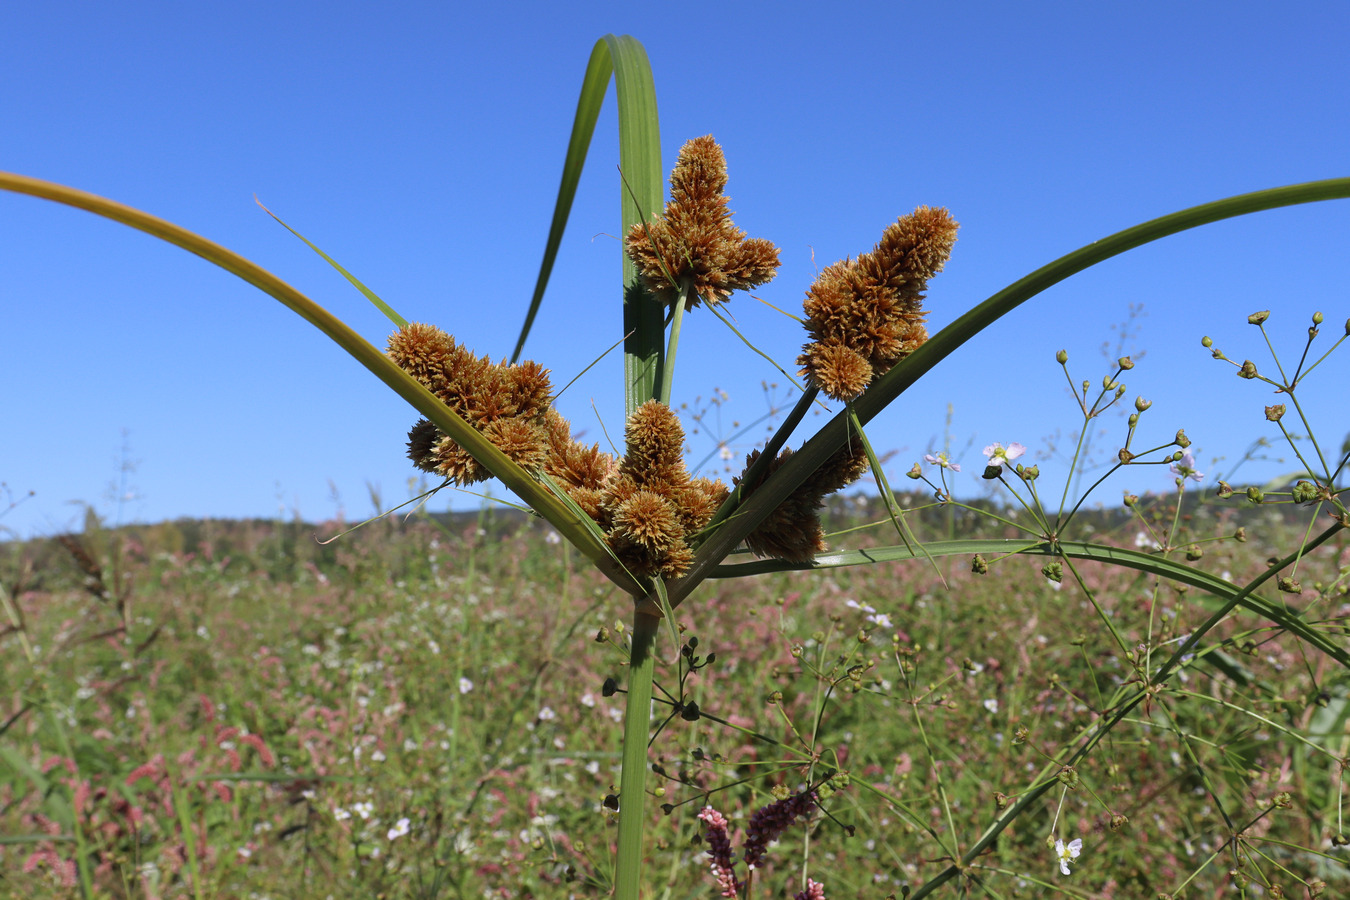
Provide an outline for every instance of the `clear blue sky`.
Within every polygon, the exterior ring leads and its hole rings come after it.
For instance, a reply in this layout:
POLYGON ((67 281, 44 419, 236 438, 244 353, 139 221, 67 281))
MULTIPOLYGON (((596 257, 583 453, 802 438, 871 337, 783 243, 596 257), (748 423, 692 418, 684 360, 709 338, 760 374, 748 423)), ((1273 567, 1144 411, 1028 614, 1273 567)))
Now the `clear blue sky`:
MULTIPOLYGON (((389 323, 325 264, 253 205, 254 194, 412 319, 435 322, 481 353, 509 355, 533 288, 583 69, 596 38, 629 32, 645 44, 655 71, 667 170, 683 140, 711 132, 726 149, 736 223, 782 248, 783 269, 757 296, 796 313, 817 268, 869 249, 889 222, 920 204, 948 206, 963 226, 953 258, 928 295, 934 330, 1013 280, 1080 245, 1157 215, 1241 192, 1350 173, 1350 5, 1235 3, 667 3, 386 4, 238 2, 8 5, 0 25, 0 168, 70 184, 158 214, 242 253, 299 287, 382 347, 389 323)), ((408 497, 404 436, 416 413, 279 303, 185 252, 87 214, 16 195, 0 195, 0 478, 15 495, 37 494, 0 521, 22 537, 78 526, 84 502, 122 521, 210 516, 366 516, 368 481, 391 503, 408 497), (123 442, 136 466, 120 509, 112 499, 123 442)), ((1291 354, 1315 309, 1325 311, 1324 344, 1350 313, 1350 201, 1262 213, 1171 238, 1103 264, 1033 300, 932 372, 872 426, 873 444, 894 451, 892 478, 942 443, 950 404, 953 453, 967 466, 957 490, 977 495, 985 443, 1019 441, 1037 451, 1078 427, 1054 353, 1067 348, 1075 377, 1101 380, 1113 325, 1130 321, 1126 351, 1146 351, 1125 384, 1152 400, 1140 445, 1185 427, 1211 477, 1272 428, 1261 415, 1272 395, 1211 359, 1198 343, 1208 333, 1231 355, 1269 365, 1247 313, 1272 308, 1270 327, 1291 354)), ((565 383, 620 337, 617 155, 612 107, 601 123, 553 281, 527 351, 565 383)), ((724 420, 752 421, 766 410, 758 383, 784 380, 708 315, 688 320, 676 384, 677 402, 725 389, 724 420)), ((559 405, 591 441, 622 436, 617 354, 572 386, 559 405)), ((760 347, 790 367, 803 339, 799 326, 740 294, 730 309, 760 347)), ((1306 389, 1324 439, 1337 447, 1347 428, 1343 395, 1350 355, 1338 354, 1306 389)), ((1136 470, 1100 497, 1170 486, 1164 469, 1136 470)), ((1101 446, 1118 446, 1124 422, 1111 418, 1101 446)), ((697 458, 716 446, 708 432, 691 438, 697 458)), ((1062 478, 1064 462, 1041 462, 1047 478, 1062 478)))

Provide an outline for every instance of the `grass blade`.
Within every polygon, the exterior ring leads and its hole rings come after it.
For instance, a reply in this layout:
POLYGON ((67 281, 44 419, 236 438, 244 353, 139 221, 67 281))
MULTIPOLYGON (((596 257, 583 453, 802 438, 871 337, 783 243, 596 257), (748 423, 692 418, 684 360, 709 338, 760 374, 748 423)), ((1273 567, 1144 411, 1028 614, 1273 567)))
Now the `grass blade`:
POLYGON ((424 387, 343 322, 285 282, 245 258, 190 231, 136 209, 82 191, 25 176, 0 172, 0 188, 80 208, 145 232, 210 261, 274 297, 324 333, 427 418, 464 447, 589 558, 605 574, 631 594, 641 597, 645 592, 627 574, 614 567, 607 548, 597 541, 588 528, 542 485, 424 387))
MULTIPOLYGON (((1305 203, 1350 197, 1350 177, 1292 185, 1236 196, 1190 208, 1142 223, 1069 253, 1000 290, 933 336, 864 392, 852 404, 860 424, 866 424, 923 375, 975 335, 1024 302, 1075 273, 1134 248, 1192 228, 1249 213, 1305 203)), ((841 411, 749 497, 699 548, 694 563, 680 581, 671 586, 671 604, 676 608, 700 582, 711 575, 728 553, 849 439, 849 410, 841 411)))
POLYGON ((402 328, 408 324, 406 320, 359 280, 314 244, 280 218, 258 200, 255 194, 255 202, 261 209, 292 234, 303 242, 327 262, 354 286, 374 305, 390 319, 397 327, 402 328))
MULTIPOLYGON (((610 78, 614 78, 618 107, 621 180, 621 236, 637 221, 663 209, 664 187, 654 81, 646 51, 634 37, 607 35, 596 41, 584 77, 540 271, 522 330, 511 358, 519 359, 543 298, 565 228, 610 78)), ((656 396, 656 371, 664 351, 663 310, 643 290, 632 262, 623 255, 623 288, 625 353, 626 417, 642 403, 656 396)))

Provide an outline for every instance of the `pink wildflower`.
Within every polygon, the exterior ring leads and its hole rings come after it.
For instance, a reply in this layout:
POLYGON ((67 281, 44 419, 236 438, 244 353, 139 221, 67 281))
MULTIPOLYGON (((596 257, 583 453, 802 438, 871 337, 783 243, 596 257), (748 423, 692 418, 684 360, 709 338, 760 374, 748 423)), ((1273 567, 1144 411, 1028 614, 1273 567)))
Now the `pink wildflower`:
POLYGON ((809 816, 815 805, 817 798, 814 791, 799 793, 761 808, 752 815, 749 825, 744 858, 748 867, 754 868, 762 863, 768 845, 776 841, 796 819, 809 816))
POLYGON ((825 900, 824 888, 823 883, 816 882, 808 878, 807 883, 807 888, 799 892, 795 895, 795 900, 825 900))
POLYGON ((712 870, 717 879, 723 897, 734 898, 739 895, 741 885, 734 872, 731 845, 728 833, 728 822, 722 814, 710 806, 706 806, 697 816, 705 823, 705 839, 708 845, 707 853, 712 859, 712 870))

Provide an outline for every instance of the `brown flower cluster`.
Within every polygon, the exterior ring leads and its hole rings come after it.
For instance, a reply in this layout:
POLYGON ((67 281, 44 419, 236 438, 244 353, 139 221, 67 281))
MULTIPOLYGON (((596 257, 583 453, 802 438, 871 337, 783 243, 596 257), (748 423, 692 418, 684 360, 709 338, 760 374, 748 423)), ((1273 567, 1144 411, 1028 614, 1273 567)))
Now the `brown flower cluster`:
MULTIPOLYGON (((572 439, 569 423, 550 405, 551 391, 546 371, 531 361, 519 365, 495 364, 460 347, 449 335, 432 325, 410 324, 389 339, 388 356, 526 470, 549 475, 605 532, 618 557, 635 575, 673 577, 687 569, 694 556, 687 540, 708 523, 728 492, 723 482, 689 476, 683 460, 684 433, 677 417, 667 405, 651 400, 633 414, 626 429, 627 453, 621 462, 593 445, 588 447, 572 439)), ((422 419, 410 430, 408 454, 418 468, 465 486, 491 477, 491 472, 428 420, 422 419)))
POLYGON ((609 536, 609 542, 623 564, 636 575, 676 576, 686 570, 694 557, 687 540, 707 524, 729 492, 723 482, 689 476, 683 460, 684 433, 676 414, 665 404, 652 400, 637 408, 626 426, 626 454, 615 475, 604 489, 597 520, 609 536))
POLYGON ((851 400, 927 339, 922 302, 928 279, 941 270, 955 242, 958 225, 947 210, 921 207, 889 226, 873 250, 851 260, 844 260, 825 268, 808 292, 804 303, 810 340, 798 360, 803 375, 829 396, 839 400, 851 400))
POLYGON ((727 182, 724 153, 710 135, 690 140, 682 148, 670 180, 670 198, 663 215, 633 226, 626 237, 626 248, 653 297, 673 308, 686 281, 692 283, 693 291, 687 306, 691 309, 703 302, 713 306, 727 300, 733 291, 747 289, 767 282, 775 276, 779 263, 777 247, 765 239, 747 239, 744 232, 733 225, 724 190, 727 182))
MULTIPOLYGON (((747 546, 758 556, 782 559, 798 563, 810 563, 816 553, 826 550, 823 528, 819 518, 819 511, 824 505, 824 498, 858 480, 868 467, 868 460, 861 442, 855 438, 833 454, 820 468, 781 503, 746 539, 747 546)), ((744 496, 748 497, 774 472, 790 459, 792 451, 785 448, 770 465, 763 478, 744 488, 744 496)), ((747 456, 746 472, 761 454, 757 449, 747 456)), ((745 473, 734 482, 740 485, 745 473)))
MULTIPOLYGON (((496 364, 458 345, 451 336, 435 326, 413 323, 390 336, 387 355, 487 438, 505 454, 528 471, 543 471, 551 455, 553 436, 549 424, 551 387, 547 371, 532 361, 518 365, 496 364)), ((418 469, 447 478, 458 485, 468 485, 491 478, 493 474, 427 419, 421 419, 409 432, 408 455, 418 469)))

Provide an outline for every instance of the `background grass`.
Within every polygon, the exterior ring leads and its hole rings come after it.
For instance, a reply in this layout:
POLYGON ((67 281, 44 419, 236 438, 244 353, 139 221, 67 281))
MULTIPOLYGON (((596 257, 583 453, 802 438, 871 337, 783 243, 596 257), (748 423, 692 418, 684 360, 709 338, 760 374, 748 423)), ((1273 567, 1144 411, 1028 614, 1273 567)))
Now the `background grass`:
MULTIPOLYGON (((609 884, 615 818, 603 801, 617 790, 622 696, 606 696, 606 678, 624 683, 626 599, 538 521, 486 513, 472 518, 376 523, 328 546, 313 541, 338 524, 185 522, 86 533, 75 546, 52 541, 0 545, 0 579, 19 610, 36 663, 27 662, 13 630, 4 638, 0 794, 0 890, 12 897, 79 896, 73 861, 81 845, 98 894, 117 897, 602 897, 609 884)), ((1129 571, 1082 569, 1085 587, 1048 582, 1037 560, 1010 558, 982 577, 957 559, 709 583, 677 613, 690 657, 661 641, 654 738, 646 897, 713 897, 696 813, 709 801, 738 825, 774 795, 846 770, 850 786, 828 797, 809 828, 790 831, 755 878, 762 897, 798 890, 806 871, 834 898, 894 896, 935 874, 978 838, 1007 799, 1061 770, 1048 761, 1090 729, 1134 671, 1089 603, 1089 592, 1126 641, 1164 648, 1207 615, 1199 599, 1129 571)), ((1215 896, 1246 879, 1246 896, 1303 896, 1320 879, 1333 897, 1350 888, 1338 835, 1348 690, 1343 674, 1246 613, 1227 622, 1153 703, 1135 710, 1038 810, 1017 820, 948 895, 1130 897, 1215 896), (1085 842, 1071 878, 1058 874, 1050 834, 1085 842)), ((1247 542, 1233 541, 1238 512, 1213 503, 1187 510, 1185 540, 1218 538, 1194 564, 1243 582, 1302 534, 1292 506, 1245 513, 1247 542)), ((1343 636, 1348 555, 1344 538, 1303 563, 1298 608, 1343 636)), ((1085 524, 1107 541, 1134 547, 1141 520, 1101 513, 1085 524)), ((971 530, 969 518, 939 509, 919 525, 930 540, 971 530)), ((837 526, 870 520, 864 503, 835 510, 837 526)), ((1153 497, 1151 514, 1170 522, 1170 500, 1153 497)))

